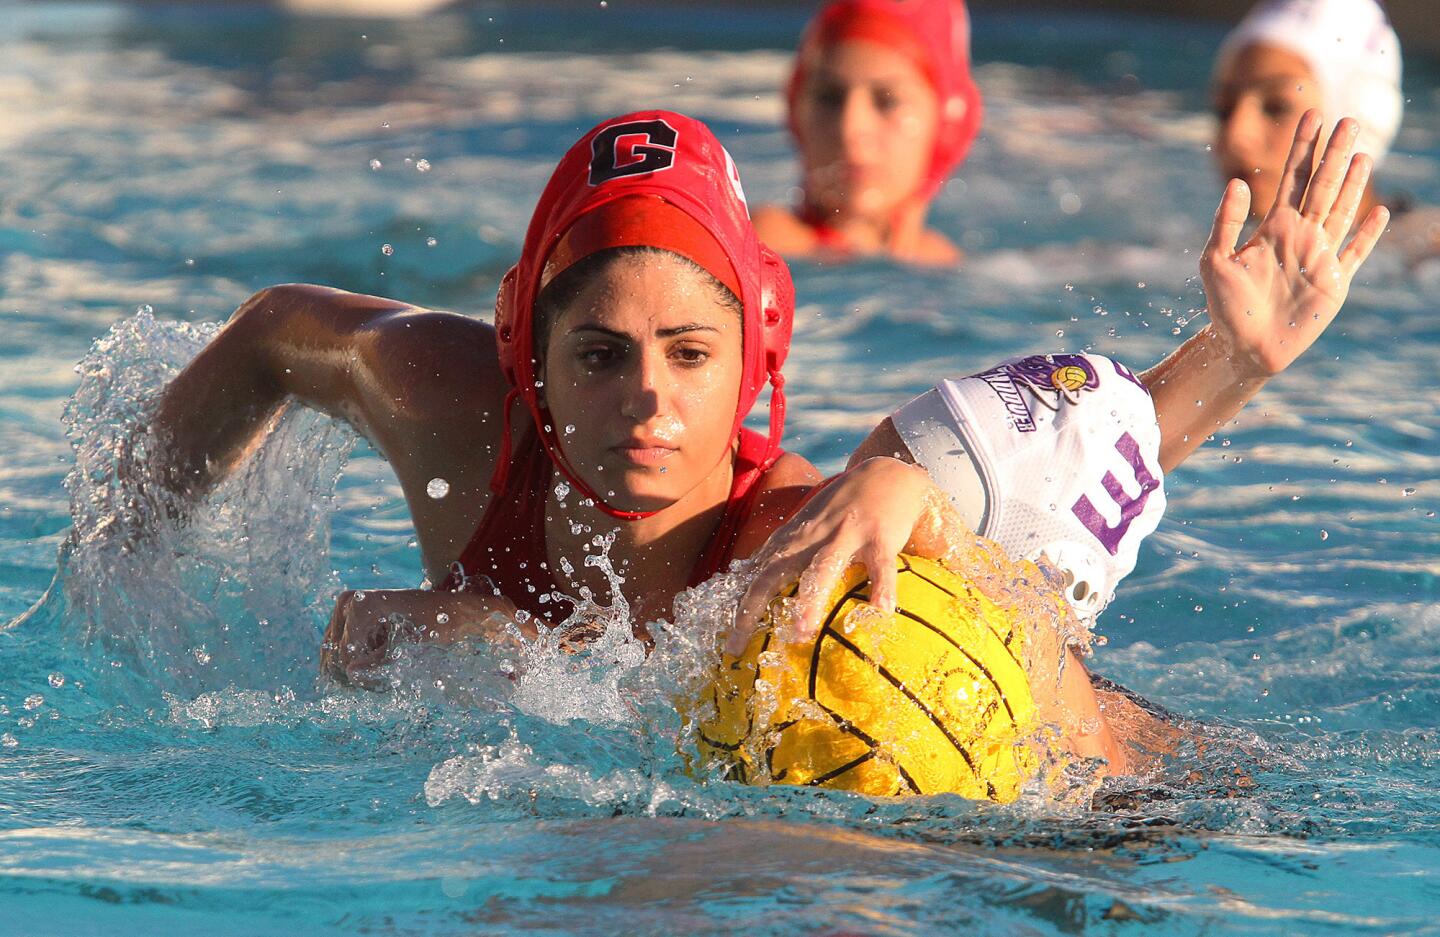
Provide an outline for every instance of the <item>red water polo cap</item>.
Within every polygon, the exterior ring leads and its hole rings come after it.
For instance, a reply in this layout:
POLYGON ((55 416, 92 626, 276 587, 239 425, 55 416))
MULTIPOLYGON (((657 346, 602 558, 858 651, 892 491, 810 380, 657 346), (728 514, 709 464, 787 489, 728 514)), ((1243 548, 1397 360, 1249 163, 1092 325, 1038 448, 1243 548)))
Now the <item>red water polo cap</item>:
POLYGON ((790 129, 799 140, 796 105, 808 73, 821 51, 845 41, 870 41, 898 51, 915 61, 930 81, 939 99, 938 126, 930 164, 918 196, 926 201, 934 196, 953 170, 963 162, 982 124, 983 101, 970 73, 970 24, 964 0, 837 0, 824 6, 805 29, 787 90, 790 129))
MULTIPOLYGON (((760 474, 778 457, 784 419, 783 368, 793 323, 793 289, 786 264, 756 238, 734 161, 704 123, 671 111, 644 111, 613 118, 592 129, 564 155, 543 192, 528 228, 521 259, 503 278, 497 298, 495 326, 501 367, 512 388, 506 404, 517 395, 530 411, 547 454, 574 487, 612 516, 632 520, 656 513, 615 509, 582 481, 567 460, 537 383, 538 358, 534 343, 534 305, 541 290, 566 269, 590 255, 613 247, 648 246, 667 250, 693 260, 733 292, 743 304, 743 375, 732 432, 735 437, 768 381, 772 385, 769 434, 763 457, 736 470, 760 474)), ((491 489, 503 492, 510 461, 508 427, 491 489)))

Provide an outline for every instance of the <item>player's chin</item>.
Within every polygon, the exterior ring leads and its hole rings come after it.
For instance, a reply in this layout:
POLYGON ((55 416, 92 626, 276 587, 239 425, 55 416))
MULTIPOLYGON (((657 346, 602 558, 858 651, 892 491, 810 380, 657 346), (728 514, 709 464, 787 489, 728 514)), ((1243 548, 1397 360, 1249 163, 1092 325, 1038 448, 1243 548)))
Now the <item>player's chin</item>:
POLYGON ((652 513, 664 510, 679 501, 689 487, 678 475, 671 477, 672 471, 661 472, 657 469, 632 469, 616 473, 610 479, 606 501, 613 509, 642 513, 652 513))

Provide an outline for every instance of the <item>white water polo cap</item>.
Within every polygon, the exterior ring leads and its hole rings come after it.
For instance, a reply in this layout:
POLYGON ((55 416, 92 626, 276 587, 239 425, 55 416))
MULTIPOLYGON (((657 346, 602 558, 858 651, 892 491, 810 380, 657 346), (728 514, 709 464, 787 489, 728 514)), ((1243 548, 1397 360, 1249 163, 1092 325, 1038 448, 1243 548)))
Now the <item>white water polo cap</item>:
POLYGON ((1093 618, 1109 603, 1119 582, 1135 568, 1140 542, 1156 529, 1166 505, 1159 459, 1160 432, 1149 392, 1125 366, 1102 356, 1057 354, 1012 359, 977 375, 943 382, 900 408, 890 418, 911 453, 952 500, 973 531, 999 544, 1012 558, 1036 560, 1043 556, 1066 577, 1066 596, 1081 618, 1093 618))
POLYGON ((1305 60, 1321 88, 1327 125, 1332 126, 1344 117, 1352 117, 1361 124, 1355 151, 1367 153, 1378 167, 1383 162, 1395 139, 1404 110, 1401 86, 1402 58, 1399 40, 1380 3, 1375 0, 1270 0, 1255 7, 1225 39, 1217 59, 1217 70, 1223 70, 1230 59, 1244 48, 1260 43, 1290 50, 1305 60))

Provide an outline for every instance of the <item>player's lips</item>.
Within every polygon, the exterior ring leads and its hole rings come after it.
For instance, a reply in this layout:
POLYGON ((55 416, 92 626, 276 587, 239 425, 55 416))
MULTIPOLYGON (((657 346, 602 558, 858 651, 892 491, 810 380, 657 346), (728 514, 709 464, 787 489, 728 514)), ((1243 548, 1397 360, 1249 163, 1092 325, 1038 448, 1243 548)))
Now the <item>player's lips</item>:
POLYGON ((640 438, 633 438, 610 448, 625 461, 642 466, 651 466, 661 464, 674 455, 678 449, 657 440, 640 438))

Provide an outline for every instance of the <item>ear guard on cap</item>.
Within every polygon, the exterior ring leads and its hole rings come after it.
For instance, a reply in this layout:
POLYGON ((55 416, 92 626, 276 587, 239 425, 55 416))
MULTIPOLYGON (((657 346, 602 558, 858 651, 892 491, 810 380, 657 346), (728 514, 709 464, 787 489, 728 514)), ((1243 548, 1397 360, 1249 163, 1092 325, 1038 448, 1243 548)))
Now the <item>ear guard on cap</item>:
POLYGON ((760 244, 760 295, 761 314, 760 323, 766 370, 773 380, 779 376, 788 353, 793 327, 794 301, 794 286, 788 267, 780 256, 767 246, 760 244))
POLYGON ((515 293, 518 276, 518 265, 513 265, 502 278, 496 297, 494 322, 499 360, 502 371, 508 383, 513 387, 517 382, 515 362, 515 324, 516 320, 515 293))

